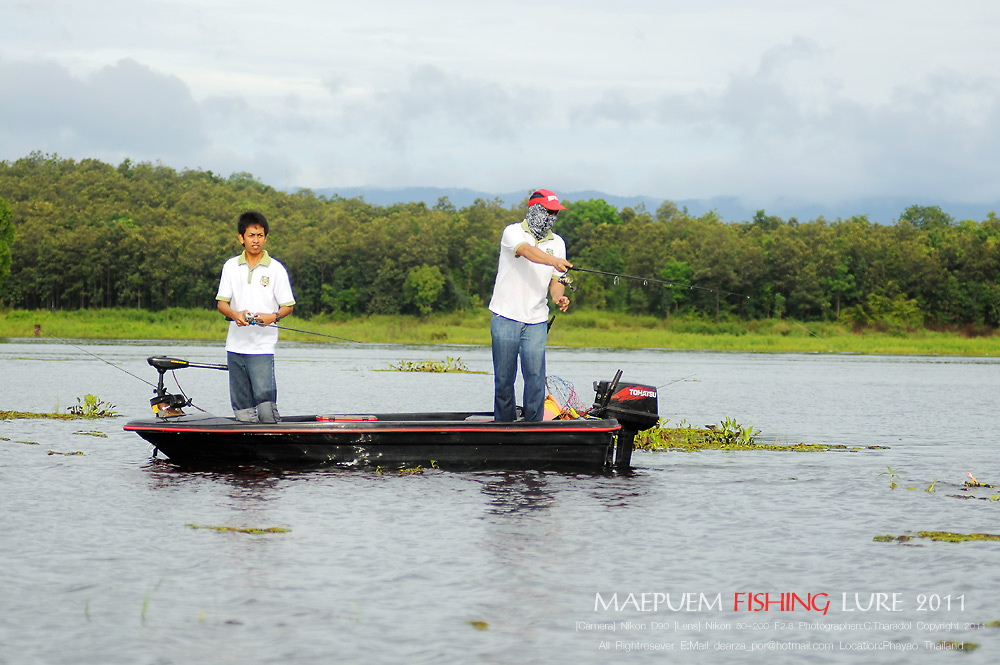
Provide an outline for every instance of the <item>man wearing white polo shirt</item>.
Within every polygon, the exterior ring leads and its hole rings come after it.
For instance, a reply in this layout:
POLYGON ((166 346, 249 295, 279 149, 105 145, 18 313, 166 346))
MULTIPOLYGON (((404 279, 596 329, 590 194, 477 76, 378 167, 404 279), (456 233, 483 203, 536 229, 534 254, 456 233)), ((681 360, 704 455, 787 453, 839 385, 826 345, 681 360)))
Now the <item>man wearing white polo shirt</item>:
POLYGON ((514 421, 516 417, 514 385, 519 357, 524 386, 523 403, 525 421, 543 421, 545 392, 545 348, 547 337, 548 293, 561 311, 566 311, 569 305, 564 286, 558 279, 572 264, 567 260, 564 240, 550 231, 558 213, 566 209, 551 190, 540 189, 533 192, 528 201, 529 207, 524 220, 507 226, 502 234, 497 276, 489 308, 494 314, 491 321, 491 333, 495 388, 494 419, 498 421, 514 421))
POLYGON ((278 338, 278 330, 274 325, 291 313, 295 302, 285 267, 263 250, 269 229, 265 215, 256 211, 248 211, 241 214, 238 221, 238 240, 245 248, 243 253, 228 260, 224 265, 216 298, 218 311, 231 320, 226 345, 232 406, 237 419, 242 421, 273 423, 279 420, 276 404, 277 392, 274 370, 274 355, 278 338))

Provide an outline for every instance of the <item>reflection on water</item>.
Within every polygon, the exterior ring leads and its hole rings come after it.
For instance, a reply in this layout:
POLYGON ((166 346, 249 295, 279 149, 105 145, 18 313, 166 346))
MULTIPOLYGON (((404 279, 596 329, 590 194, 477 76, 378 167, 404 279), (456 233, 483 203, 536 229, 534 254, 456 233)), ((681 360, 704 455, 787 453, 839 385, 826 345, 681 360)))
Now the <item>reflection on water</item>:
POLYGON ((498 479, 484 483, 483 492, 489 499, 489 513, 496 515, 510 516, 523 511, 529 511, 550 508, 554 499, 551 489, 548 488, 545 475, 535 472, 500 472, 498 479))
MULTIPOLYGON (((673 420, 706 425, 730 416, 784 441, 888 445, 888 450, 812 454, 635 453, 632 474, 595 475, 530 471, 426 472, 409 476, 364 470, 185 469, 151 455, 151 447, 121 428, 126 419, 146 415, 150 388, 68 346, 0 343, 0 407, 32 411, 63 409, 88 392, 116 405, 123 417, 92 422, 0 421, 0 565, 5 589, 0 618, 0 663, 374 662, 688 662, 659 653, 600 649, 601 640, 670 643, 692 640, 734 644, 840 639, 921 646, 946 639, 976 641, 983 647, 962 657, 964 663, 992 662, 1000 646, 999 633, 983 629, 917 629, 917 622, 979 624, 1000 618, 1000 549, 991 543, 921 543, 917 548, 873 541, 874 536, 930 530, 996 532, 996 502, 961 487, 968 471, 984 482, 1000 481, 993 414, 1000 376, 995 360, 551 350, 550 369, 581 387, 623 368, 627 379, 659 386, 686 376, 661 392, 661 414, 673 420), (899 593, 905 608, 890 618, 911 628, 854 628, 835 633, 810 627, 815 623, 857 620, 834 607, 826 617, 709 610, 689 614, 595 611, 595 594, 733 594, 747 591, 800 594, 899 593), (918 594, 964 595, 965 610, 916 611, 918 594), (289 528, 287 533, 251 534, 191 529, 188 525, 289 528), (578 623, 645 622, 646 628, 601 634, 578 623), (82 450, 82 456, 47 455, 47 451, 82 450), (653 620, 671 625, 670 631, 650 629, 653 620), (745 619, 769 628, 736 628, 745 619), (774 628, 783 619, 793 619, 793 629, 774 628), (108 435, 74 436, 80 428, 108 435), (892 468, 897 489, 881 474, 892 468), (701 628, 673 629, 675 620, 701 628), (710 620, 731 627, 707 630, 710 620)), ((413 411, 488 408, 493 382, 489 375, 419 375, 374 371, 399 360, 459 356, 474 370, 490 371, 489 349, 287 344, 278 354, 282 412, 349 410, 385 402, 413 411)), ((172 355, 218 363, 219 347, 207 345, 93 344, 88 349, 143 377, 147 355, 172 355)), ((186 370, 177 376, 200 406, 228 414, 228 390, 220 373, 186 370)), ((797 652, 795 662, 858 663, 856 652, 834 651, 815 659, 797 652)), ((911 662, 891 651, 871 651, 864 662, 911 662)), ((732 662, 732 656, 710 649, 690 662, 732 662)), ((774 653, 742 654, 738 662, 770 663, 774 653)))

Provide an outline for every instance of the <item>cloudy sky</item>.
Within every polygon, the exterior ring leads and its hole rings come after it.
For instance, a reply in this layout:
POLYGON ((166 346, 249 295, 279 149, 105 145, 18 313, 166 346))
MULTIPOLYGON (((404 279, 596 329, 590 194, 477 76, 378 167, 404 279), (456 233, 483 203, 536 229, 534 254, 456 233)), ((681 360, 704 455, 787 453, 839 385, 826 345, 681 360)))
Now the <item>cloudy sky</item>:
POLYGON ((739 196, 761 205, 776 197, 828 202, 863 197, 918 195, 948 201, 976 202, 1000 200, 1000 4, 994 0, 506 0, 487 4, 460 0, 283 0, 0 0, 0 160, 14 160, 36 150, 64 157, 143 161, 220 173, 248 172, 274 187, 403 186, 466 187, 495 193, 540 187, 674 199, 739 196))

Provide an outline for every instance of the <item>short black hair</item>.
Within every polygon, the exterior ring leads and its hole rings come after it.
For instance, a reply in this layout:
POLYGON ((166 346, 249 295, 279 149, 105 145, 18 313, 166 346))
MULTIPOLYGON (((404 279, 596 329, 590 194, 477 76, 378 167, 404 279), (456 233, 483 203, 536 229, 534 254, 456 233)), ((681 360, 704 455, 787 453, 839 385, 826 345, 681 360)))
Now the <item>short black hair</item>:
POLYGON ((260 225, 263 229, 266 237, 269 232, 269 227, 265 216, 261 212, 254 210, 242 212, 238 220, 238 235, 245 235, 246 229, 251 225, 260 225))

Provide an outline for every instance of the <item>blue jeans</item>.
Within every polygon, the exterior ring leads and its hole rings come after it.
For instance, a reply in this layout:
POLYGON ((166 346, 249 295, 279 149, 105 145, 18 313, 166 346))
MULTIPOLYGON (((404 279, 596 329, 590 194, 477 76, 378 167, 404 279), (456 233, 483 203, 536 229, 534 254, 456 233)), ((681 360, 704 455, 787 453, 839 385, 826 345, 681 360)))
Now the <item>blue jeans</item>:
POLYGON ((495 389, 494 418, 498 421, 515 421, 516 415, 514 386, 517 370, 517 363, 520 356, 521 373, 524 383, 523 405, 525 421, 543 421, 545 392, 545 349, 547 337, 547 323, 527 324, 494 315, 491 322, 491 331, 495 389))
POLYGON ((228 352, 227 357, 231 402, 236 418, 240 421, 273 423, 279 420, 276 406, 277 392, 274 370, 274 355, 253 355, 228 352))

